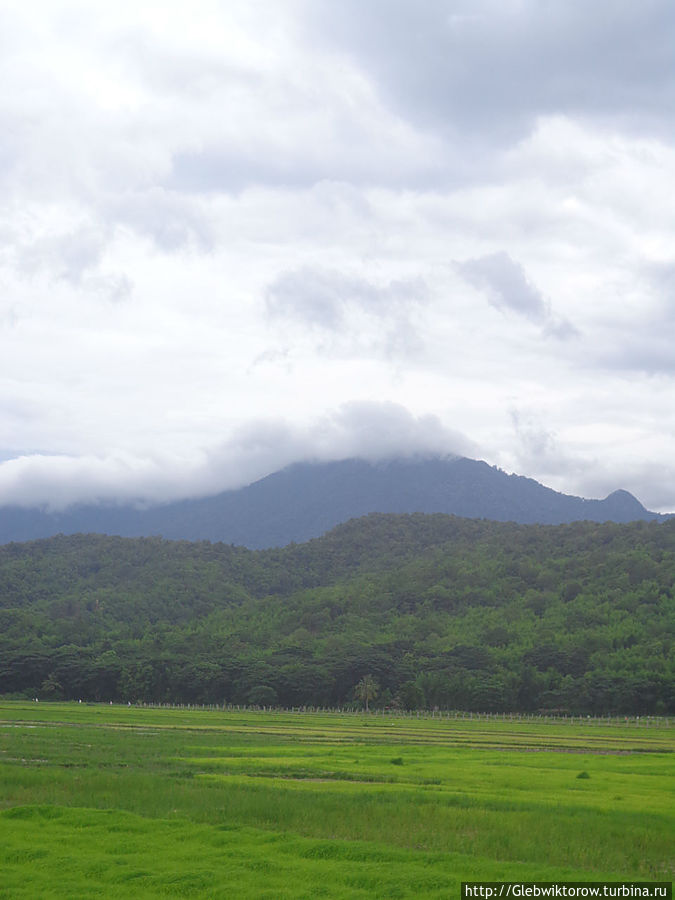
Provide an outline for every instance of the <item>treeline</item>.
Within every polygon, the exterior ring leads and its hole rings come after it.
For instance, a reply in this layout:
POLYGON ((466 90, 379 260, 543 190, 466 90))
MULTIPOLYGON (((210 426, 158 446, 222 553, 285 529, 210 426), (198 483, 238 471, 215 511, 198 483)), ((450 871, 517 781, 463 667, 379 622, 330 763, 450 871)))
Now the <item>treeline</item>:
POLYGON ((7 696, 153 702, 336 706, 354 702, 356 684, 370 675, 379 688, 370 705, 491 711, 553 711, 571 714, 662 714, 675 712, 673 649, 675 626, 675 521, 624 525, 585 523, 557 526, 522 526, 434 515, 372 515, 338 527, 323 538, 277 550, 253 551, 227 545, 79 535, 0 547, 0 693, 7 696))

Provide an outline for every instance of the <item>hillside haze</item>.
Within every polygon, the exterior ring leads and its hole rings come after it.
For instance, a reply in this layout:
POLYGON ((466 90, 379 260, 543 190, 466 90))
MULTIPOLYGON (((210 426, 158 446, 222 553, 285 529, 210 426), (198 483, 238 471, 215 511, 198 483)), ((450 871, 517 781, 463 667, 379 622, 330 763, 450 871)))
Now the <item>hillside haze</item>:
POLYGON ((589 500, 556 492, 529 478, 508 474, 484 462, 463 458, 444 459, 398 459, 376 463, 355 459, 324 463, 298 463, 237 490, 226 491, 211 497, 183 500, 140 510, 132 505, 78 505, 61 512, 5 506, 0 508, 0 542, 22 541, 62 534, 97 533, 130 537, 157 536, 173 539, 220 541, 257 549, 301 542, 320 535, 344 521, 370 513, 440 513, 524 524, 559 524, 585 520, 622 523, 665 518, 646 509, 634 496, 620 489, 603 500, 589 500))

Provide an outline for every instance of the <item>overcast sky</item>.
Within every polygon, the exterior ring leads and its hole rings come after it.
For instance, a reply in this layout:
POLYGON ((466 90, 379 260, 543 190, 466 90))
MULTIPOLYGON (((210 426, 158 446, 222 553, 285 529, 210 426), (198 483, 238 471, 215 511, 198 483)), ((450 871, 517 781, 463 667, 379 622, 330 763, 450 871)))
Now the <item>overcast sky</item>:
POLYGON ((670 0, 391 0, 119 0, 115 3, 62 0, 0 0, 0 503, 63 505, 78 499, 172 499, 239 486, 296 460, 420 453, 464 454, 531 477, 564 492, 595 498, 625 487, 653 510, 675 510, 675 7, 670 0))

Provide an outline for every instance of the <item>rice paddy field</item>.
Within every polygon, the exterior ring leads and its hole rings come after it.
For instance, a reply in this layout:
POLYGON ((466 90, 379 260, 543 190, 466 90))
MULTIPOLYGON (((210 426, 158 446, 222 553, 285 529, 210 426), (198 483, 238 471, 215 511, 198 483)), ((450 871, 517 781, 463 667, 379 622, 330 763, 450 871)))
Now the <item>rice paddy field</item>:
POLYGON ((194 710, 0 701, 0 898, 180 897, 209 898, 459 898, 462 880, 664 881, 672 879, 675 866, 675 804, 673 794, 675 726, 667 720, 559 723, 503 719, 419 718, 372 715, 194 710))

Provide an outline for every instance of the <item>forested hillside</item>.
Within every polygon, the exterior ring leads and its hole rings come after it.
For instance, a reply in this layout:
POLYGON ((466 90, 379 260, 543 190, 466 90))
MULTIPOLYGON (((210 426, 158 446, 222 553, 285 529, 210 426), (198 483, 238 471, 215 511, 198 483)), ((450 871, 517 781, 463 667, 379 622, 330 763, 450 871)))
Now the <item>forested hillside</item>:
POLYGON ((0 694, 53 698, 331 705, 353 703, 356 683, 369 674, 380 684, 378 704, 484 710, 557 710, 575 713, 662 713, 675 711, 673 649, 675 626, 675 523, 519 525, 419 514, 370 516, 344 524, 322 538, 276 550, 252 551, 227 545, 78 535, 0 547, 0 694))

